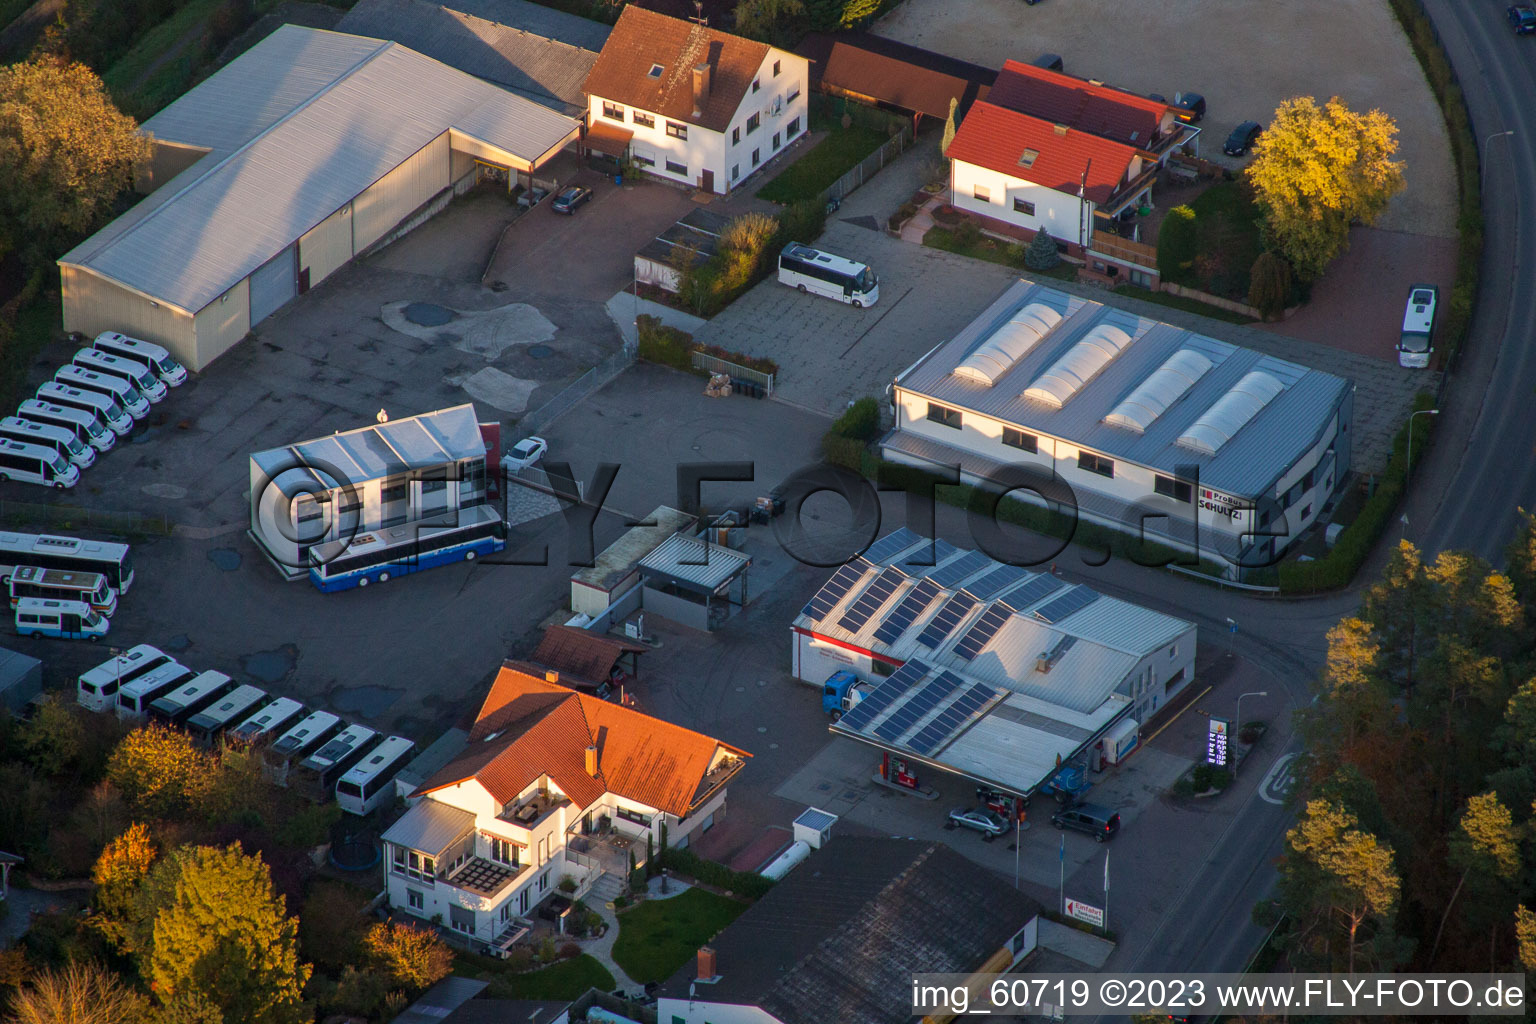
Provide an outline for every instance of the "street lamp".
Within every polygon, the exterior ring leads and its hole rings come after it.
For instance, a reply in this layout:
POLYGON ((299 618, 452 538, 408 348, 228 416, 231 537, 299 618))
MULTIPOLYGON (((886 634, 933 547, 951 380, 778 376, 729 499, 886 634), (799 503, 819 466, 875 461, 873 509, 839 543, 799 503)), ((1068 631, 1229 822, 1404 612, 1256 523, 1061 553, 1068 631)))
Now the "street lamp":
POLYGON ((1238 624, 1234 619, 1229 617, 1225 619, 1228 628, 1228 648, 1227 655, 1229 658, 1233 656, 1233 646, 1232 635, 1236 633, 1238 624))
MULTIPOLYGON (((1495 138, 1502 137, 1512 137, 1515 133, 1514 129, 1509 129, 1489 134, 1483 143, 1483 162, 1486 162, 1487 148, 1495 138)), ((1480 162, 1480 188, 1486 173, 1480 162)))
POLYGON ((1411 413, 1409 417, 1409 427, 1407 445, 1404 486, 1407 487, 1411 478, 1411 459, 1413 434, 1412 421, 1414 417, 1421 415, 1438 415, 1439 409, 1426 409, 1411 413))
MULTIPOLYGON (((1267 696, 1267 691, 1255 691, 1239 695, 1236 702, 1237 706, 1236 719, 1236 724, 1234 730, 1234 740, 1240 736, 1241 728, 1241 700, 1249 696, 1267 696)), ((1233 774, 1234 782, 1236 777, 1239 763, 1239 758, 1233 757, 1233 774)))

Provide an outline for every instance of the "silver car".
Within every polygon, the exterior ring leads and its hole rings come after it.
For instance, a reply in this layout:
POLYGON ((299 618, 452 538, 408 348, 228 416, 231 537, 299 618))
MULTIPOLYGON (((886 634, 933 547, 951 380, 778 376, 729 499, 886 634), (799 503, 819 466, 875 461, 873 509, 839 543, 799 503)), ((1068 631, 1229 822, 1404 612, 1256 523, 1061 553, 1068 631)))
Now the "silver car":
POLYGON ((1002 817, 992 811, 980 808, 969 809, 963 807, 952 810, 949 814, 946 829, 963 827, 983 833, 984 841, 988 841, 1009 831, 1010 826, 1002 817))

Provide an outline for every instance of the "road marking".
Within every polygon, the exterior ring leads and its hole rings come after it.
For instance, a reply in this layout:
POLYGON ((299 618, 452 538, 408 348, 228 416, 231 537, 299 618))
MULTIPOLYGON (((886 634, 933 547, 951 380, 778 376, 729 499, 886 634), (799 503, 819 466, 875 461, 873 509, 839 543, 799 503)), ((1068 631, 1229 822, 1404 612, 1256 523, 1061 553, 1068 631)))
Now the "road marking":
POLYGON ((1260 784, 1257 795, 1270 804, 1281 805, 1285 804, 1285 797, 1294 781, 1291 775, 1291 767, 1298 754, 1290 753, 1282 756, 1276 760, 1260 784), (1271 796, 1271 791, 1279 794, 1279 796, 1271 796))
POLYGON ((1186 712, 1195 706, 1198 701, 1211 691, 1213 687, 1207 685, 1206 689, 1189 701, 1172 719, 1160 726, 1158 730, 1141 742, 1145 745, 1149 745, 1152 741, 1181 717, 1186 712))
POLYGON ((844 357, 866 337, 896 306, 914 290, 914 286, 909 288, 883 311, 880 316, 845 349, 838 358, 844 357))

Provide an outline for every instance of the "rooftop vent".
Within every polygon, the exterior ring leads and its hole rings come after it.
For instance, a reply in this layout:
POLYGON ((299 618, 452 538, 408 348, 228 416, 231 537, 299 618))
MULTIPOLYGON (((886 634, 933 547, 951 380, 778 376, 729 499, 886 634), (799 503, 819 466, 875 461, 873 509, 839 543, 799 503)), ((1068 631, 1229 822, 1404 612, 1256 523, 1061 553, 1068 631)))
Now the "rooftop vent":
POLYGON ((1066 136, 1069 130, 1067 125, 1060 123, 1054 124, 1054 133, 1059 136, 1066 136))
POLYGON ((1039 151, 1035 149, 1026 149, 1022 154, 1018 161, 1019 165, 1027 168, 1032 167, 1039 155, 1039 151))
POLYGON ((1035 346, 1062 318, 1058 311, 1043 303, 1035 302, 1027 305, 994 331, 951 372, 955 376, 991 387, 1035 346))

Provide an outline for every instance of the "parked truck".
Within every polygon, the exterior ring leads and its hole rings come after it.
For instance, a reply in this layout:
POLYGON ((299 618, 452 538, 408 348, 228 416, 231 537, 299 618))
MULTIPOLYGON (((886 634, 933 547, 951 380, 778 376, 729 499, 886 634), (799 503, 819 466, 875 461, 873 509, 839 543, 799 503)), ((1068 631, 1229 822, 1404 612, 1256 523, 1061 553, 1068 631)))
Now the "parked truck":
POLYGON ((822 708, 835 721, 869 695, 877 688, 874 684, 860 680, 858 676, 848 670, 839 670, 829 677, 823 687, 822 708))

